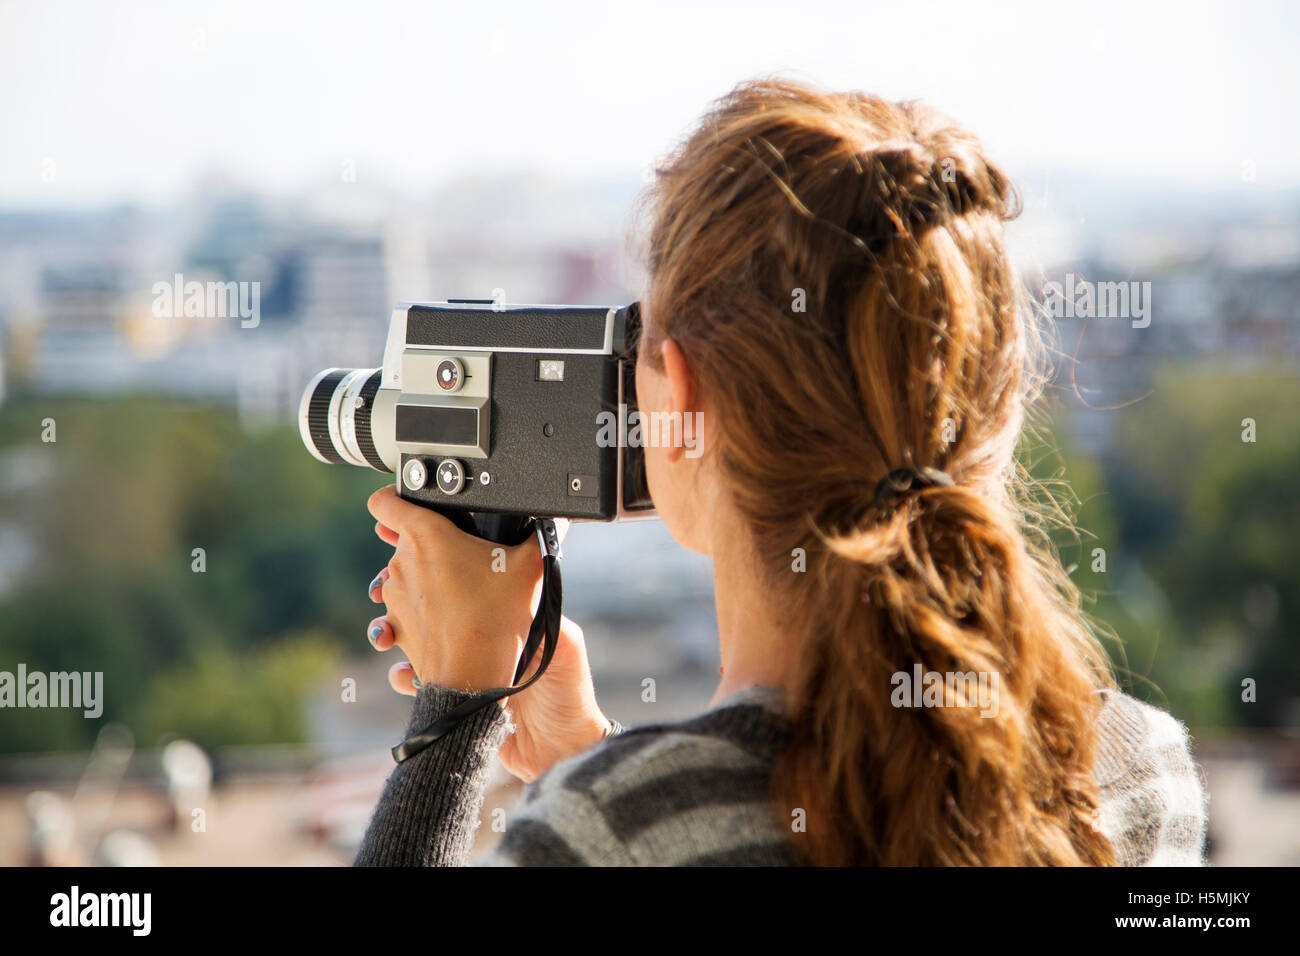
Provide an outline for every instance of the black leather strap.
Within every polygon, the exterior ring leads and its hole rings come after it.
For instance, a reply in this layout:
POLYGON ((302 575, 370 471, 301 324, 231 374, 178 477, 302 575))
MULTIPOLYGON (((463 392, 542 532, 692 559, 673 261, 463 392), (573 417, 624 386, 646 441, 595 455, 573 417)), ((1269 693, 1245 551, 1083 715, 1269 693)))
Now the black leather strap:
POLYGON ((549 665, 557 647, 562 610, 561 555, 557 531, 553 520, 539 518, 534 521, 543 557, 542 595, 537 612, 532 621, 514 678, 515 685, 476 693, 418 733, 391 749, 395 762, 401 763, 425 749, 450 732, 462 721, 482 708, 529 687, 539 679, 549 665), (532 676, 520 683, 528 665, 540 645, 542 649, 541 661, 532 676))

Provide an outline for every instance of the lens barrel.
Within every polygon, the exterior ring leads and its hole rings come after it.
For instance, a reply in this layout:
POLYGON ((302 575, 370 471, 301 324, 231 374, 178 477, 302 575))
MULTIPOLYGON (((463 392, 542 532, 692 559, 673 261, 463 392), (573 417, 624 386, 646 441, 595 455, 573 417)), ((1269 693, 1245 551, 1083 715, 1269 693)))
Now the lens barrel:
POLYGON ((305 446, 319 461, 335 464, 349 464, 387 472, 391 471, 377 452, 371 426, 374 402, 382 377, 382 369, 360 369, 330 368, 318 373, 307 386, 300 401, 299 414, 300 433, 305 446))

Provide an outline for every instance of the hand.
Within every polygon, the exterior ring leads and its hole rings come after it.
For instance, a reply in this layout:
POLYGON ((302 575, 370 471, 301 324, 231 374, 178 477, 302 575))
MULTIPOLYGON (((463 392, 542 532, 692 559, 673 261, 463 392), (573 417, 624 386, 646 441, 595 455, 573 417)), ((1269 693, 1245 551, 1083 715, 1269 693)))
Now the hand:
MULTIPOLYGON (((548 669, 533 686, 509 698, 516 732, 506 739, 498 755, 508 771, 526 782, 531 782, 556 763, 588 748, 601 740, 611 724, 597 705, 582 629, 568 617, 562 617, 557 647, 548 669)), ((542 652, 540 647, 528 670, 531 675, 542 652)))
POLYGON ((371 640, 377 647, 397 645, 405 652, 421 682, 469 692, 510 685, 531 620, 530 597, 539 584, 542 566, 538 545, 532 538, 515 547, 505 547, 463 532, 444 516, 400 498, 391 484, 375 492, 368 501, 369 511, 377 519, 376 534, 396 549, 377 589, 388 611, 383 621, 372 622, 388 631, 371 640))
MULTIPOLYGON (((447 518, 403 500, 391 485, 370 497, 370 512, 379 520, 375 533, 398 550, 389 565, 371 584, 371 599, 387 605, 388 614, 370 622, 369 633, 372 644, 381 651, 400 645, 411 660, 391 667, 389 681, 397 692, 414 695, 416 674, 424 682, 476 691, 509 684, 540 594, 541 557, 535 540, 496 553, 499 546, 460 531, 447 518), (468 643, 479 646, 457 650, 455 645, 468 643), (471 642, 463 640, 467 634, 480 635, 471 642)), ((521 779, 532 782, 553 764, 598 742, 610 725, 596 703, 582 630, 571 620, 563 617, 557 647, 549 668, 534 686, 509 698, 516 730, 499 751, 504 766, 521 779)))

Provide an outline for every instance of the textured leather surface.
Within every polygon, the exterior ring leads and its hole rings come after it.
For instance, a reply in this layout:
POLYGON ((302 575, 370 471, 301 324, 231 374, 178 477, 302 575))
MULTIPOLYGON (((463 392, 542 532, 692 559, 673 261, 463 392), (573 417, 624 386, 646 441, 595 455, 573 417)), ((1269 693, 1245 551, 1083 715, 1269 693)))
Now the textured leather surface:
POLYGON ((560 309, 519 308, 494 311, 490 309, 418 306, 408 309, 407 326, 407 344, 447 348, 524 349, 602 349, 604 345, 607 309, 599 307, 575 307, 560 309))
POLYGON ((564 382, 539 382, 536 377, 536 362, 547 355, 502 352, 494 354, 489 459, 459 458, 465 470, 465 486, 460 493, 447 497, 433 483, 416 492, 401 486, 402 497, 443 510, 461 510, 577 518, 612 519, 616 514, 617 447, 599 447, 597 414, 606 409, 617 415, 619 361, 603 355, 566 355, 564 382), (599 493, 595 496, 569 494, 569 475, 597 476, 599 493), (486 485, 479 480, 485 469, 491 477, 486 485), (545 426, 551 426, 550 438, 545 435, 545 426))

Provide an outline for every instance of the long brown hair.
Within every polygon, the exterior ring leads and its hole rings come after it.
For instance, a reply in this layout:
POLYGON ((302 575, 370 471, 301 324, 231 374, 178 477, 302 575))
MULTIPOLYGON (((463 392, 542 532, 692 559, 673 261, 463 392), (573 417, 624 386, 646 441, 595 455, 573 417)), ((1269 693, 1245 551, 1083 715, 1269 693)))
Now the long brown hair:
POLYGON ((783 820, 806 820, 791 836, 798 859, 817 864, 1112 864, 1113 849, 1094 824, 1097 794, 1092 780, 1099 688, 1114 685, 1103 652, 1080 610, 1078 595, 1044 541, 1030 535, 1015 452, 1028 404, 1042 382, 1033 372, 1039 340, 1003 243, 1003 222, 1019 212, 1015 189, 970 133, 931 108, 854 93, 829 93, 786 79, 746 82, 721 100, 659 169, 649 193, 647 349, 668 337, 682 345, 709 400, 720 469, 800 650, 786 689, 795 733, 774 774, 774 802, 783 820), (996 675, 997 716, 973 706, 906 708, 890 702, 897 675, 917 673, 996 675), (953 480, 887 500, 875 496, 879 480, 900 468, 939 468, 953 480))

